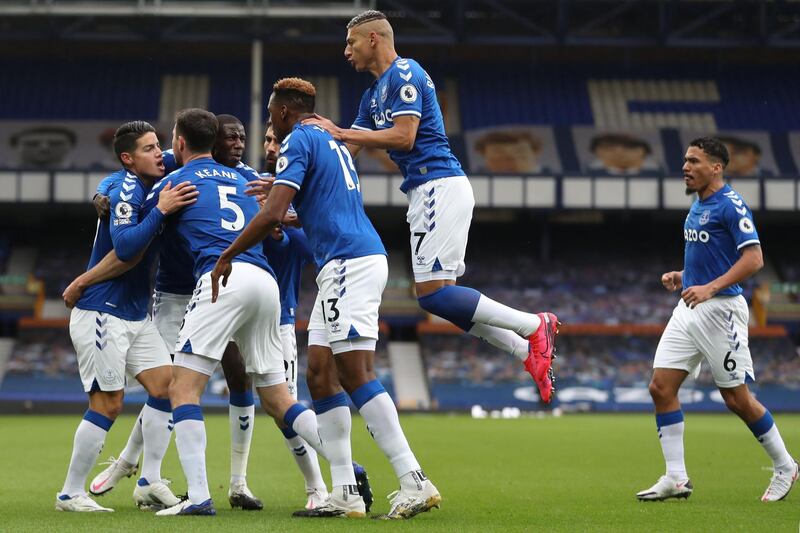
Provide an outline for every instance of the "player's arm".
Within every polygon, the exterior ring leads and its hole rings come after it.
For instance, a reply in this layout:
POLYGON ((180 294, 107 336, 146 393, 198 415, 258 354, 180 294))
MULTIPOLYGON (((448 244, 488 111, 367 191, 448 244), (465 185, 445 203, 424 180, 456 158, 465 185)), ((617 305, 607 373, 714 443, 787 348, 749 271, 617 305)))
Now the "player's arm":
POLYGON ((662 274, 661 280, 662 284, 668 291, 672 292, 681 288, 682 288, 682 281, 683 271, 673 271, 662 274))
POLYGON ((212 303, 216 301, 219 289, 219 279, 222 278, 222 285, 226 286, 228 277, 231 271, 232 260, 238 255, 251 248, 265 239, 282 221, 296 193, 296 189, 277 181, 273 186, 265 205, 242 231, 234 241, 220 256, 211 274, 212 288, 212 303))
POLYGON ((67 307, 72 308, 80 298, 85 289, 93 285, 118 277, 131 269, 140 262, 144 254, 144 249, 135 257, 128 261, 121 261, 113 249, 99 262, 93 267, 73 280, 63 293, 62 297, 67 307))
POLYGON ((92 199, 92 203, 96 211, 99 218, 103 219, 108 218, 110 211, 110 203, 108 195, 110 187, 116 177, 115 174, 111 174, 103 179, 98 185, 95 193, 92 199))
POLYGON ((145 217, 142 221, 138 221, 137 207, 129 206, 128 217, 121 216, 117 208, 120 203, 119 194, 115 196, 112 202, 112 207, 114 211, 111 232, 112 241, 118 257, 124 261, 128 261, 143 251, 154 237, 165 217, 196 201, 198 193, 195 186, 187 181, 172 188, 171 183, 167 183, 159 194, 159 199, 157 204, 145 217))
POLYGON ((410 151, 414 145, 420 120, 417 116, 409 115, 398 116, 394 121, 394 125, 390 128, 379 130, 344 128, 340 128, 331 121, 318 115, 314 118, 305 119, 302 123, 317 125, 329 132, 334 138, 346 144, 352 155, 357 155, 357 151, 350 150, 351 146, 357 146, 363 148, 375 148, 400 151, 410 151))
POLYGON ((691 308, 709 299, 724 289, 744 281, 759 271, 764 266, 762 251, 760 245, 755 244, 744 247, 739 258, 726 273, 705 285, 689 287, 682 292, 681 296, 685 303, 691 308))

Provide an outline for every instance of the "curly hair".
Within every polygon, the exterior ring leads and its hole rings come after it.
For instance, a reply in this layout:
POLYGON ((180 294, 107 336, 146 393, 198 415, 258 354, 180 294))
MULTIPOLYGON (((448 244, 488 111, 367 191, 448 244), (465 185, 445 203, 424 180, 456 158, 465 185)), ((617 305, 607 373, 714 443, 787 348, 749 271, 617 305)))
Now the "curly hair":
POLYGON ((293 77, 291 78, 284 78, 279 80, 273 84, 273 93, 277 99, 288 106, 300 111, 307 112, 313 112, 315 105, 315 100, 316 90, 313 84, 300 78, 293 77))

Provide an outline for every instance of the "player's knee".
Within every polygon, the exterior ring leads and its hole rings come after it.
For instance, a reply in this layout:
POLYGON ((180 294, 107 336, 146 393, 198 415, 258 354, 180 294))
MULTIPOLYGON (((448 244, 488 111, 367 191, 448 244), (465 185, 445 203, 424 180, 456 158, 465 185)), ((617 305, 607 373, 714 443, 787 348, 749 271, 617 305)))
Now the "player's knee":
POLYGON ((742 395, 738 395, 731 392, 726 392, 720 391, 726 406, 729 410, 738 415, 742 415, 745 414, 749 403, 748 398, 742 395))
POLYGON ((349 394, 353 392, 361 386, 370 381, 369 376, 365 368, 359 369, 346 369, 339 366, 338 373, 338 379, 343 389, 349 394))
POLYGON ((90 402, 90 408, 95 411, 112 420, 114 420, 118 417, 122 410, 123 404, 123 394, 111 394, 95 394, 90 402))
POLYGON ((651 381, 648 387, 649 392, 652 398, 656 403, 670 399, 674 395, 665 384, 654 378, 651 381))

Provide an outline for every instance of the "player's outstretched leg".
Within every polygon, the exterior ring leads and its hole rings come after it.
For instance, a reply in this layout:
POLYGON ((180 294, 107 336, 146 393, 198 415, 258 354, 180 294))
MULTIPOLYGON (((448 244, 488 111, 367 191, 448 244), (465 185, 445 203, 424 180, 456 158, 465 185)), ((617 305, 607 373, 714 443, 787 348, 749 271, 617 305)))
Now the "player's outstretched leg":
POLYGON ((798 477, 798 465, 787 450, 783 440, 771 414, 751 393, 745 384, 736 387, 719 389, 728 408, 739 416, 748 426, 750 430, 772 460, 773 466, 773 473, 769 485, 760 499, 765 502, 770 502, 783 500, 791 490, 798 477))
POLYGON ((89 491, 92 495, 99 496, 111 491, 123 477, 131 477, 137 473, 139 465, 139 457, 142 451, 143 444, 142 427, 142 416, 146 406, 144 406, 133 426, 125 447, 118 458, 111 456, 109 460, 100 464, 109 465, 93 478, 89 486, 89 491))
POLYGON ((122 406, 122 391, 108 392, 97 391, 90 394, 90 407, 85 414, 75 433, 72 454, 66 479, 61 491, 57 495, 55 505, 56 511, 87 512, 113 512, 113 509, 103 507, 87 496, 84 487, 88 474, 103 446, 106 436, 122 406), (99 410, 103 410, 107 414, 100 414, 99 410))
MULTIPOLYGON (((322 477, 316 450, 305 442, 301 437, 288 428, 280 428, 284 434, 286 446, 290 451, 304 479, 304 485, 307 499, 305 509, 311 510, 323 506, 329 494, 325 482, 322 477)), ((281 324, 280 331, 287 384, 290 394, 296 401, 297 397, 297 350, 295 324, 281 324)), ((331 355, 317 353, 323 347, 317 346, 309 346, 309 354, 308 373, 312 372, 312 368, 319 366, 319 358, 331 355)), ((309 384, 312 399, 316 399, 321 396, 315 396, 314 378, 309 384)), ((316 423, 320 424, 319 417, 316 423)))
POLYGON ((427 283, 418 283, 419 303, 423 309, 448 320, 465 331, 513 355, 523 361, 525 368, 531 375, 536 383, 543 401, 549 404, 553 394, 553 383, 552 362, 558 323, 557 317, 552 313, 531 314, 511 308, 493 300, 471 288, 446 284, 429 292, 423 288, 427 283))
POLYGON ((305 481, 305 489, 307 497, 305 509, 313 509, 323 505, 328 496, 328 491, 321 473, 317 453, 314 448, 307 444, 304 439, 288 428, 282 429, 281 430, 285 437, 284 442, 291 453, 305 481))

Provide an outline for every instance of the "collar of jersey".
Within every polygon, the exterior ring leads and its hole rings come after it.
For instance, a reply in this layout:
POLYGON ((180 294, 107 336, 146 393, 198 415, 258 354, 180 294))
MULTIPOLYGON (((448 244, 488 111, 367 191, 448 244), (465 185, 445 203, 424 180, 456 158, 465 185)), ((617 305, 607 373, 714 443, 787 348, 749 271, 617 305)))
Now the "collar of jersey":
POLYGON ((730 186, 726 182, 722 188, 707 198, 702 200, 698 199, 700 204, 704 204, 708 203, 713 200, 716 200, 717 197, 731 190, 730 186))
POLYGON ((186 167, 192 166, 196 164, 207 164, 209 161, 216 164, 216 161, 211 157, 205 157, 203 158, 195 159, 184 165, 184 169, 186 167))
POLYGON ((376 80, 374 83, 377 85, 390 71, 393 66, 399 61, 403 59, 402 57, 398 55, 387 70, 382 73, 376 80))

